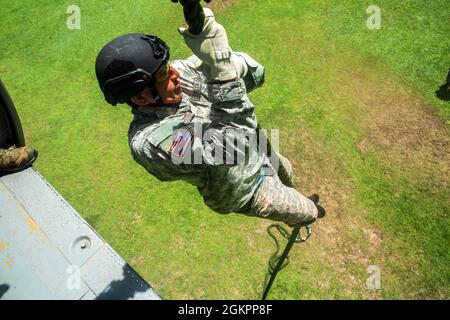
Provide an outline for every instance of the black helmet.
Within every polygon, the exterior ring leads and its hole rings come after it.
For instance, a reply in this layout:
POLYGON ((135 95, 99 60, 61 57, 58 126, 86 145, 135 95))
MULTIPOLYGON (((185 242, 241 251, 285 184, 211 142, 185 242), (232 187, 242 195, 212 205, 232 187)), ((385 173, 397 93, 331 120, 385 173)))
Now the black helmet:
POLYGON ((155 36, 135 33, 121 36, 108 43, 99 53, 96 60, 96 75, 101 89, 107 102, 112 105, 119 103, 126 103, 131 98, 143 91, 147 87, 153 89, 158 73, 166 66, 170 56, 170 49, 162 40, 155 36))

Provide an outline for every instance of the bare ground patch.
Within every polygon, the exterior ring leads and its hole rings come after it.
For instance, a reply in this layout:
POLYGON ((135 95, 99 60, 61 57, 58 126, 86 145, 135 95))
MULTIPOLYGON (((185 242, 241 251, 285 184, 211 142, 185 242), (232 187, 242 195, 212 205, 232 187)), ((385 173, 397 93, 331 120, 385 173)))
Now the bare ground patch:
POLYGON ((402 86, 397 79, 383 70, 375 70, 369 63, 363 67, 352 69, 344 69, 340 71, 342 77, 336 90, 357 102, 360 112, 365 115, 362 119, 362 125, 367 129, 362 139, 357 143, 357 147, 362 154, 370 151, 379 152, 381 162, 395 165, 401 173, 412 173, 422 180, 429 180, 437 191, 447 189, 450 183, 450 133, 449 128, 442 119, 433 114, 430 107, 410 90, 402 86))
MULTIPOLYGON (((388 168, 394 168, 393 178, 413 175, 417 181, 426 181, 435 192, 447 190, 450 183, 450 149, 449 128, 442 119, 432 113, 431 108, 393 75, 374 63, 356 61, 355 65, 348 64, 337 69, 337 80, 332 84, 331 94, 357 105, 356 110, 350 107, 350 112, 354 112, 354 121, 364 129, 361 140, 355 142, 355 146, 363 156, 367 153, 376 154, 379 164, 388 168)), ((399 258, 387 253, 383 248, 383 244, 390 241, 389 236, 383 234, 376 226, 368 224, 364 219, 365 208, 354 208, 353 199, 354 186, 351 179, 335 160, 335 156, 330 152, 325 151, 319 141, 309 134, 306 129, 298 129, 293 137, 284 137, 281 141, 289 143, 282 145, 282 153, 291 160, 294 168, 295 181, 299 191, 306 195, 316 192, 321 195, 321 202, 327 210, 327 217, 314 225, 315 234, 310 250, 320 259, 332 267, 348 292, 355 289, 367 298, 376 299, 381 298, 380 292, 367 290, 365 271, 369 265, 376 264, 381 266, 399 258), (355 268, 360 271, 359 276, 355 275, 355 268)), ((419 276, 420 272, 412 257, 401 257, 410 273, 419 276)), ((328 287, 330 279, 316 279, 318 287, 328 287)), ((411 296, 426 294, 418 291, 404 294, 411 296)), ((338 62, 337 66, 344 65, 338 62)))
POLYGON ((220 11, 225 10, 229 8, 233 5, 240 1, 241 0, 213 0, 207 5, 206 6, 212 9, 215 13, 220 11))
MULTIPOLYGON (((355 142, 355 146, 363 158, 367 154, 376 159, 378 166, 385 169, 386 178, 393 179, 405 179, 427 189, 431 193, 448 193, 450 182, 450 155, 449 151, 450 141, 449 128, 441 118, 434 114, 429 106, 408 87, 388 71, 368 61, 361 63, 357 61, 351 68, 347 65, 336 70, 337 78, 332 87, 332 92, 347 101, 352 101, 356 107, 354 111, 354 120, 364 131, 360 140, 355 142)), ((397 259, 404 261, 404 268, 409 270, 413 277, 420 277, 420 272, 413 257, 409 256, 395 257, 395 253, 390 253, 386 257, 386 252, 373 250, 382 246, 384 236, 376 230, 362 228, 363 231, 370 243, 363 252, 372 256, 377 256, 388 263, 393 263, 397 259)), ((345 250, 352 250, 357 253, 355 257, 350 251, 345 255, 345 259, 357 260, 362 256, 358 252, 360 244, 356 243, 348 246, 345 250)), ((404 294, 413 297, 428 294, 424 288, 404 294)), ((450 198, 442 199, 449 206, 450 198)), ((366 263, 365 258, 360 261, 366 263)), ((395 278, 395 274, 390 275, 395 278)))
MULTIPOLYGON (((379 256, 384 237, 380 231, 373 226, 369 226, 363 220, 364 213, 352 206, 352 200, 353 186, 350 177, 346 176, 335 159, 335 155, 326 152, 324 147, 304 128, 296 131, 294 136, 281 140, 287 142, 287 145, 282 145, 283 154, 291 160, 294 168, 294 179, 298 190, 308 196, 313 193, 318 193, 321 198, 320 203, 327 209, 327 216, 313 225, 314 235, 307 250, 335 271, 335 279, 340 279, 344 286, 347 293, 351 294, 355 289, 369 299, 380 299, 379 292, 366 290, 365 285, 366 278, 360 278, 350 267, 356 265, 361 272, 365 272, 366 268, 373 263, 374 257, 379 256), (363 230, 357 235, 365 238, 366 245, 361 245, 359 239, 355 239, 354 230, 363 230), (298 145, 297 141, 302 141, 302 145, 298 145)), ((315 280, 317 286, 323 288, 330 286, 333 279, 319 279, 315 280)))

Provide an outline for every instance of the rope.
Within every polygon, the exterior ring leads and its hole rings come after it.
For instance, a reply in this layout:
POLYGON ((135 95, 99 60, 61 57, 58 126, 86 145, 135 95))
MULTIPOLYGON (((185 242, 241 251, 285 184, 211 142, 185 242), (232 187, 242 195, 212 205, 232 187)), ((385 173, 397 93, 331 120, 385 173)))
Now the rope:
MULTIPOLYGON (((266 276, 265 287, 267 284, 268 276, 272 275, 280 258, 281 258, 280 249, 280 243, 279 241, 274 234, 272 230, 275 229, 287 240, 289 241, 290 237, 289 233, 286 229, 286 228, 279 224, 271 224, 267 229, 267 231, 269 235, 274 241, 276 246, 276 250, 275 251, 271 256, 269 260, 268 267, 268 273, 266 276)), ((280 271, 286 267, 289 263, 289 256, 288 256, 285 261, 282 265, 279 270, 280 271)))
MULTIPOLYGON (((272 286, 277 274, 289 264, 289 253, 295 243, 306 242, 312 233, 312 229, 308 226, 305 227, 307 231, 307 235, 303 237, 300 234, 301 227, 294 228, 291 233, 284 227, 279 224, 273 224, 268 227, 267 231, 269 235, 274 241, 276 246, 276 250, 269 259, 268 268, 268 272, 266 275, 264 283, 264 291, 262 296, 262 300, 265 300, 272 286), (273 234, 272 229, 276 229, 288 242, 282 254, 280 254, 280 244, 274 233, 273 234)), ((261 133, 262 138, 266 140, 268 151, 266 155, 269 157, 272 155, 272 147, 270 142, 261 130, 259 123, 257 129, 259 139, 261 133)), ((283 165, 275 152, 273 155, 279 164, 279 174, 283 174, 284 176, 288 176, 286 168, 283 165)), ((295 188, 294 182, 290 178, 289 181, 282 181, 289 187, 295 188)))
POLYGON ((269 260, 268 267, 268 271, 265 278, 264 285, 264 290, 262 300, 265 300, 271 288, 276 276, 278 272, 285 268, 289 263, 289 253, 292 247, 296 243, 306 242, 312 233, 312 229, 308 226, 306 227, 307 231, 307 235, 303 237, 300 235, 300 231, 301 227, 297 227, 293 229, 292 233, 291 235, 286 228, 279 224, 271 224, 267 229, 268 234, 274 241, 276 246, 276 250, 271 256, 269 260), (280 242, 272 231, 275 228, 288 242, 282 254, 280 254, 280 242))

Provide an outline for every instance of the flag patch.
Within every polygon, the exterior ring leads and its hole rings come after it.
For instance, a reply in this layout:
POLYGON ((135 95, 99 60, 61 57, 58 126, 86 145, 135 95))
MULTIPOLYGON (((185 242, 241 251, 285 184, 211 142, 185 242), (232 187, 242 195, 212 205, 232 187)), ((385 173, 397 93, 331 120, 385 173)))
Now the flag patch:
POLYGON ((189 127, 185 127, 178 129, 174 139, 173 140, 169 148, 168 152, 178 157, 183 157, 190 148, 193 136, 193 129, 189 127))

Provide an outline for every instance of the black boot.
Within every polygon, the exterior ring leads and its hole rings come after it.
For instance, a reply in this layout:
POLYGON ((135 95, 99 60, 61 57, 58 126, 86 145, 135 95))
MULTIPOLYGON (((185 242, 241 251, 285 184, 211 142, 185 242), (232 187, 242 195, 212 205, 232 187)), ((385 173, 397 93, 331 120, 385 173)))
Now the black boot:
POLYGON ((318 219, 322 218, 326 215, 326 211, 325 210, 322 206, 318 205, 320 198, 318 194, 313 194, 309 197, 308 198, 312 201, 313 201, 316 206, 318 210, 318 219))
POLYGON ((316 205, 316 206, 318 210, 318 219, 320 219, 324 217, 325 217, 326 213, 325 209, 321 206, 317 204, 316 205))
POLYGON ((319 202, 320 198, 318 194, 312 194, 312 195, 308 197, 311 200, 317 205, 319 202))

